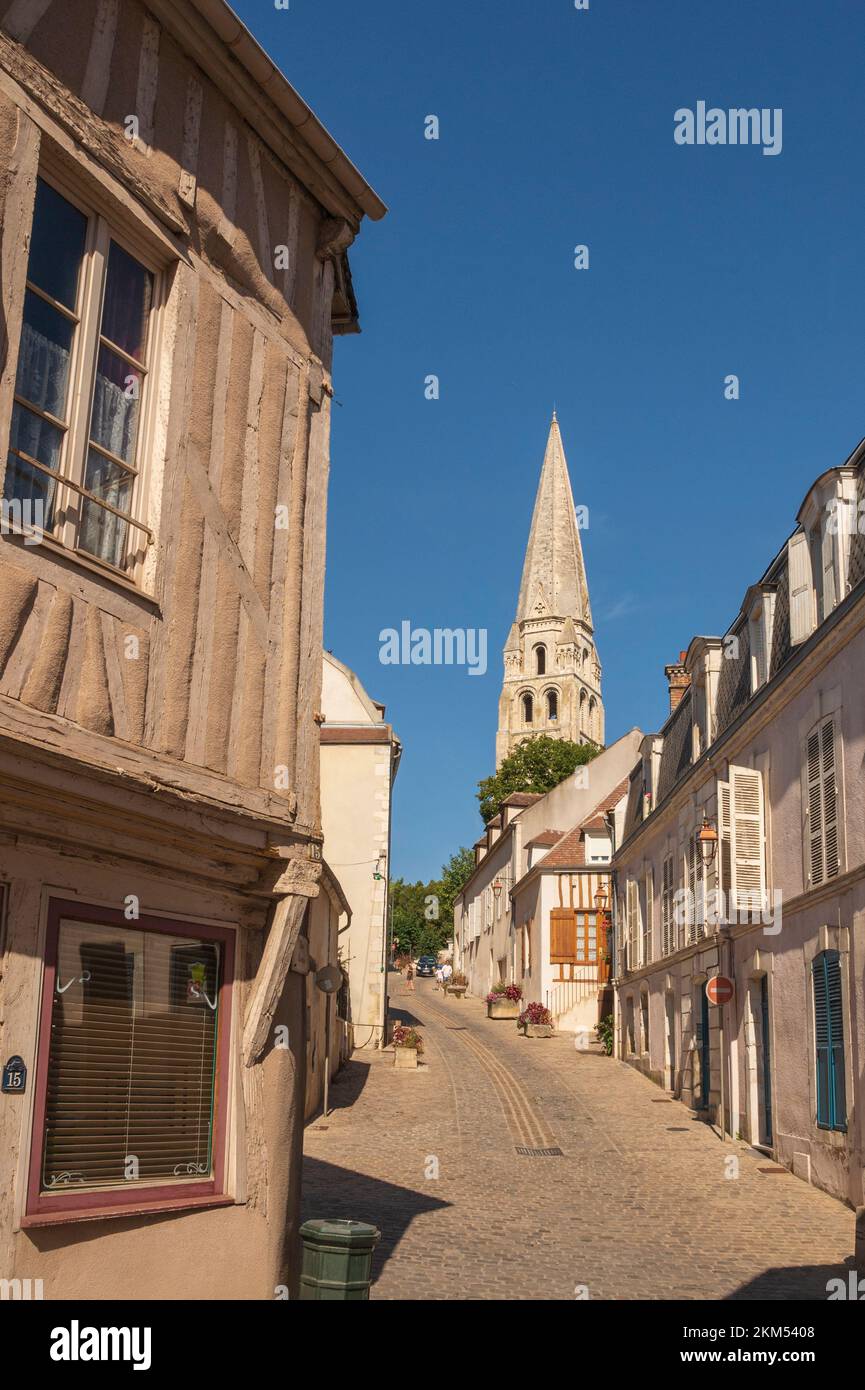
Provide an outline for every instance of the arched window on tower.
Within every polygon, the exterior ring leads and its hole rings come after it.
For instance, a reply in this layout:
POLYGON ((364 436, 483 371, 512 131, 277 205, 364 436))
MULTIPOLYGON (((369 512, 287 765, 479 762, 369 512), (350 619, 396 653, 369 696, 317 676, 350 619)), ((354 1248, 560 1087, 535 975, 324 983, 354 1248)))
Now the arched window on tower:
POLYGON ((549 690, 546 695, 547 709, 547 717, 550 722, 557 722, 558 716, 558 698, 556 690, 549 690))
POLYGON ((527 694, 522 697, 523 721, 525 725, 533 725, 533 700, 531 694, 527 694))
POLYGON ((586 689, 582 688, 580 692, 580 703, 579 732, 581 736, 588 733, 587 720, 587 708, 588 698, 586 689))
POLYGON ((546 648, 542 643, 534 647, 536 674, 541 675, 546 674, 546 648))
POLYGON ((588 717, 588 731, 589 735, 592 739, 597 741, 596 720, 596 702, 593 696, 589 702, 588 717))
POLYGON ((588 649, 584 648, 582 652, 582 665, 584 668, 588 665, 589 655, 588 649))

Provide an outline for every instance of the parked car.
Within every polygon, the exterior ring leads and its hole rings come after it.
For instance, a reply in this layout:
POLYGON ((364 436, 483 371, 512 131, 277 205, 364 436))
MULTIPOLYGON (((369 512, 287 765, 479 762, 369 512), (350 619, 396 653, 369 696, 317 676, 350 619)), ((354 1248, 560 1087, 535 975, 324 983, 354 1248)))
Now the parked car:
POLYGON ((437 967, 437 962, 433 956, 421 956, 418 961, 416 972, 418 976, 432 977, 437 967))

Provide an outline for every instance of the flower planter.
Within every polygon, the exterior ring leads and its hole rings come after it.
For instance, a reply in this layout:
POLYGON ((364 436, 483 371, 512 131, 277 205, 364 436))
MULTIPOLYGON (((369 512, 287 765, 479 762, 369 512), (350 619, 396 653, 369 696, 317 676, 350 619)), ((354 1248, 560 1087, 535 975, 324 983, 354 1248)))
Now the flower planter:
POLYGON ((520 1001, 511 1001, 503 997, 503 999, 487 1003, 488 1018, 513 1020, 518 1019, 520 1012, 520 1001))
POLYGON ((461 999, 466 993, 466 986, 448 986, 448 992, 461 999))
POLYGON ((553 1036, 554 1030, 553 1025, 549 1024, 533 1024, 530 1023, 523 1025, 522 1030, 526 1037, 537 1038, 547 1038, 553 1036))
POLYGON ((394 1064, 397 1069, 417 1069, 418 1063, 418 1053, 417 1048, 405 1046, 394 1047, 394 1064))

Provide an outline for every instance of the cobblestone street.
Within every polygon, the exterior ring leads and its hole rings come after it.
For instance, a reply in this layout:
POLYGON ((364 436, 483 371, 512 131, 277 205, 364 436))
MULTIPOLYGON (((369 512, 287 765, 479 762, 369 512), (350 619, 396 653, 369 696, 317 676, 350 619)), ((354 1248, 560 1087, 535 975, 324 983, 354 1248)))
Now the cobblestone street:
POLYGON ((775 1166, 746 1146, 720 1137, 623 1063, 577 1050, 568 1034, 545 1040, 523 1039, 512 1022, 488 1020, 479 1000, 444 998, 425 980, 412 996, 394 979, 391 1008, 423 1029, 426 1065, 416 1072, 394 1070, 392 1054, 357 1053, 331 1090, 333 1113, 310 1123, 305 1138, 303 1217, 347 1217, 376 1223, 383 1235, 374 1260, 373 1298, 573 1299, 584 1285, 591 1299, 826 1299, 826 1281, 851 1269, 855 1218, 849 1209, 791 1175, 759 1171, 775 1166), (739 1158, 739 1178, 725 1177, 730 1154, 739 1158), (561 1149, 561 1155, 528 1156, 518 1149, 561 1149))

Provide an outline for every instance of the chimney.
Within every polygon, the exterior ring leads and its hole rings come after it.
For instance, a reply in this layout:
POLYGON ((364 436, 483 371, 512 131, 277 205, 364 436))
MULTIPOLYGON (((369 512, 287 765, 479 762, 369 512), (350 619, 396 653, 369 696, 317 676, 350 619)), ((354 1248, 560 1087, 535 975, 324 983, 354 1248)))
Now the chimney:
POLYGON ((685 692, 690 687, 691 679, 684 666, 687 651, 680 651, 678 663, 672 664, 665 667, 665 674, 668 680, 670 701, 670 709, 671 713, 677 708, 685 692))

